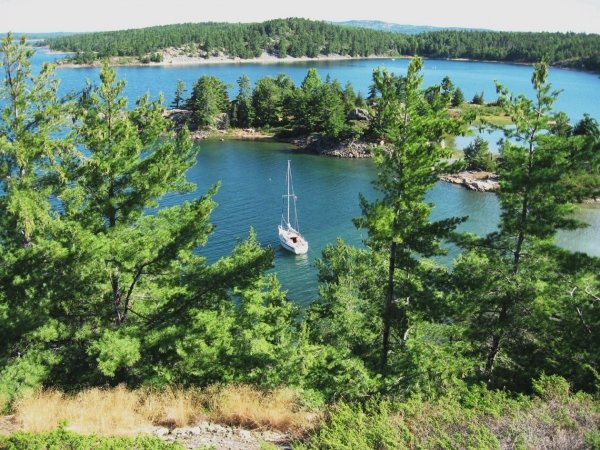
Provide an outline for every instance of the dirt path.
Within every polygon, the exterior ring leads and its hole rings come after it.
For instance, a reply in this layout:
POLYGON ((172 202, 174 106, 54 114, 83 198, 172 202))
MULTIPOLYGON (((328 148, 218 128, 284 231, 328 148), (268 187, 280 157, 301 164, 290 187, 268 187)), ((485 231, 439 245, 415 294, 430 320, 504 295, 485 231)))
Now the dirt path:
POLYGON ((248 430, 205 422, 193 427, 178 428, 171 431, 164 429, 158 429, 153 433, 168 442, 177 441, 186 449, 214 448, 220 450, 260 450, 263 443, 269 443, 280 449, 289 449, 290 436, 278 432, 268 431, 248 430))

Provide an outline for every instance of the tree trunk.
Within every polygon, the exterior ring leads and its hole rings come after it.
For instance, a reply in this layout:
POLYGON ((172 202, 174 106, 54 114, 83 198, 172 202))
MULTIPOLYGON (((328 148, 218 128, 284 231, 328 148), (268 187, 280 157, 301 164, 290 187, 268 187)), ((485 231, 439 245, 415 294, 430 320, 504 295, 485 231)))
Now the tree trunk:
POLYGON ((485 373, 488 385, 491 384, 495 361, 500 350, 500 345, 505 331, 504 329, 508 315, 509 307, 507 300, 502 305, 498 320, 499 330, 492 335, 492 341, 486 362, 485 373))
POLYGON ((122 309, 122 303, 123 301, 122 296, 122 292, 120 287, 119 280, 113 275, 111 275, 112 298, 115 310, 116 316, 116 325, 121 325, 124 321, 124 315, 122 309))
POLYGON ((394 278, 397 244, 393 242, 390 248, 389 268, 388 281, 388 286, 383 318, 383 339, 381 359, 381 373, 385 372, 387 364, 389 349, 389 342, 391 326, 394 295, 394 278))

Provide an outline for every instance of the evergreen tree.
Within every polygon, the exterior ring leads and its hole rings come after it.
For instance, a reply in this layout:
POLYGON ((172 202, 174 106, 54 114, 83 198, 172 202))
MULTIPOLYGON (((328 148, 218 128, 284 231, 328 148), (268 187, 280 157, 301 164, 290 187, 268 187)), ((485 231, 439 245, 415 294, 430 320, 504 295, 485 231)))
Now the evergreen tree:
POLYGON ((341 87, 337 81, 323 84, 318 90, 318 96, 317 111, 319 116, 314 122, 312 131, 322 131, 328 138, 338 139, 346 130, 346 112, 344 106, 343 92, 341 87))
POLYGON ((356 97, 356 107, 361 108, 365 108, 369 105, 367 105, 367 101, 364 96, 362 92, 359 91, 359 92, 356 97))
POLYGON ((503 142, 498 162, 500 185, 499 197, 502 209, 499 231, 488 236, 476 245, 475 249, 461 258, 455 268, 456 285, 463 291, 459 295, 462 312, 468 323, 470 336, 477 343, 479 355, 482 359, 482 376, 491 384, 498 385, 509 382, 515 387, 523 390, 543 365, 543 354, 548 352, 538 340, 543 333, 542 328, 552 316, 561 282, 557 273, 551 240, 559 229, 571 229, 582 225, 572 218, 574 191, 567 186, 571 173, 568 156, 569 148, 565 140, 550 133, 554 116, 551 110, 558 94, 552 91, 547 81, 548 68, 545 63, 535 65, 532 81, 535 93, 535 100, 514 95, 498 83, 500 103, 515 125, 504 131, 510 139, 503 142), (527 370, 523 366, 518 375, 510 368, 514 365, 524 364, 528 358, 527 370))
POLYGON ((444 101, 449 102, 450 102, 453 97, 453 96, 456 91, 454 84, 448 76, 445 76, 442 80, 441 84, 440 85, 441 90, 441 94, 444 98, 444 101))
POLYGON ((578 183, 580 192, 577 193, 578 200, 593 197, 600 197, 600 126, 596 120, 585 113, 583 118, 576 124, 572 131, 573 139, 570 141, 575 141, 571 147, 571 151, 570 158, 573 169, 580 178, 578 183))
POLYGON ((367 249, 355 249, 339 239, 335 245, 330 245, 323 250, 322 257, 316 264, 319 271, 318 279, 320 283, 319 299, 309 306, 306 318, 311 334, 312 341, 322 345, 330 345, 349 358, 355 358, 375 373, 379 367, 381 357, 379 344, 383 322, 383 310, 381 303, 373 300, 384 297, 387 271, 385 255, 380 252, 374 252, 367 249))
POLYGON ((471 103, 476 105, 480 105, 480 106, 485 104, 483 92, 479 93, 475 93, 473 97, 471 103))
POLYGON ((469 170, 495 171, 495 162, 489 149, 489 145, 487 141, 479 136, 478 136, 463 150, 464 154, 464 159, 469 170))
POLYGON ((289 123, 291 118, 295 115, 294 106, 296 87, 294 83, 290 77, 280 72, 275 79, 275 83, 279 91, 279 96, 281 108, 279 122, 281 125, 285 125, 289 123))
POLYGON ((344 88, 343 93, 343 101, 345 113, 347 114, 353 109, 357 106, 357 96, 351 83, 352 82, 347 82, 344 88))
POLYGON ((183 95, 186 90, 185 82, 182 80, 178 80, 177 82, 173 101, 171 105, 174 108, 179 108, 182 104, 184 99, 183 95))
POLYGON ((451 106, 454 107, 458 107, 462 105, 465 101, 464 95, 461 89, 457 88, 454 92, 452 96, 451 106))
POLYGON ((300 87, 296 92, 294 109, 296 113, 295 120, 295 127, 302 130, 313 131, 317 129, 317 125, 319 121, 319 113, 318 106, 320 89, 323 83, 316 69, 312 68, 308 71, 300 87))
POLYGON ((246 128, 250 126, 253 121, 253 117, 254 113, 252 107, 252 92, 249 79, 246 75, 242 75, 237 81, 239 88, 239 92, 236 98, 232 103, 231 107, 232 111, 232 123, 234 127, 246 128))
POLYGON ((64 181, 65 173, 60 159, 68 158, 71 145, 68 140, 55 138, 64 130, 68 105, 62 103, 57 95, 59 82, 54 76, 54 67, 46 63, 38 75, 32 75, 30 59, 35 51, 27 46, 24 36, 17 44, 10 33, 3 39, 0 50, 5 75, 0 92, 0 104, 2 111, 0 126, 0 183, 2 215, 2 236, 0 240, 6 244, 17 243, 26 247, 31 245, 37 228, 50 219, 49 195, 57 193, 54 181, 64 181))
POLYGON ((448 102, 429 103, 425 98, 422 88, 422 61, 416 57, 410 63, 406 77, 396 77, 382 70, 374 72, 374 86, 381 96, 377 98, 377 105, 380 131, 393 145, 392 149, 381 148, 376 152, 375 159, 378 169, 378 176, 373 185, 383 194, 381 198, 371 203, 361 197, 362 217, 355 220, 356 225, 369 230, 369 245, 388 254, 388 273, 382 319, 382 332, 383 340, 380 355, 381 371, 388 371, 388 361, 393 339, 400 345, 406 338, 406 333, 409 327, 409 310, 410 300, 422 288, 416 275, 420 264, 417 255, 428 256, 444 253, 439 240, 448 235, 461 220, 454 218, 430 222, 431 205, 425 202, 425 194, 437 181, 437 174, 449 169, 445 159, 449 157, 449 151, 438 145, 444 133, 457 133, 460 124, 449 117, 448 102))
POLYGON ((271 77, 265 77, 258 81, 252 93, 252 106, 254 113, 254 125, 261 127, 268 126, 277 126, 282 116, 282 103, 281 92, 275 80, 271 77))
POLYGON ((145 96, 139 99, 133 109, 127 110, 126 100, 122 95, 125 83, 116 79, 115 71, 105 65, 100 72, 101 85, 90 88, 80 100, 74 136, 83 150, 68 191, 60 197, 64 206, 63 220, 69 229, 56 238, 69 248, 71 263, 62 271, 70 277, 71 291, 77 293, 74 306, 66 303, 60 320, 67 329, 78 335, 78 345, 61 347, 62 358, 71 362, 59 377, 69 380, 80 370, 92 382, 106 377, 124 380, 132 376, 131 368, 141 360, 142 344, 139 333, 140 317, 146 317, 163 304, 179 288, 172 283, 179 278, 182 265, 191 263, 192 249, 204 242, 211 228, 207 221, 214 204, 210 198, 216 189, 192 202, 164 209, 153 215, 147 213, 165 193, 172 191, 186 192, 194 187, 185 180, 185 173, 196 161, 197 147, 192 147, 186 129, 175 135, 170 131, 170 123, 164 118, 161 100, 152 102, 145 96))
POLYGON ((370 133, 377 139, 384 139, 392 141, 395 139, 395 131, 400 120, 399 115, 401 114, 402 100, 400 94, 403 88, 402 84, 406 81, 402 78, 396 77, 386 71, 376 71, 373 75, 373 82, 370 87, 368 99, 370 103, 374 105, 373 119, 370 124, 370 133))
POLYGON ((62 226, 56 215, 56 201, 50 202, 65 189, 74 153, 74 146, 66 134, 71 103, 60 100, 57 94, 59 84, 51 65, 45 64, 37 75, 33 73, 30 60, 34 53, 23 37, 17 42, 10 33, 1 41, 0 53, 4 72, 0 89, 0 239, 0 364, 0 396, 5 402, 36 386, 48 376, 49 368, 58 361, 48 342, 61 337, 59 328, 50 319, 54 307, 55 293, 62 274, 59 269, 64 262, 61 246, 54 239, 54 231, 62 226))
POLYGON ((192 111, 191 122, 194 127, 214 126, 217 116, 221 113, 228 111, 229 103, 227 85, 216 77, 204 75, 198 79, 194 85, 191 96, 187 103, 187 107, 192 111))

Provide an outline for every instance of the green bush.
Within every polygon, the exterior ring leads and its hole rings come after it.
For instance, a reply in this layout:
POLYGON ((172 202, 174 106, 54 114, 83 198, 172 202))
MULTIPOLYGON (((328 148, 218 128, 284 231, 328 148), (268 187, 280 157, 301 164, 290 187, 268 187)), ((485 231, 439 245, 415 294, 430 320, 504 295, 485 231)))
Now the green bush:
POLYGON ((557 375, 549 375, 542 374, 538 379, 533 381, 533 388, 536 394, 541 398, 548 401, 551 400, 559 400, 564 401, 569 397, 570 387, 569 382, 563 378, 557 375))
POLYGON ((308 442, 294 445, 294 449, 306 450, 313 449, 325 450, 329 449, 336 450, 368 450, 372 449, 389 450, 408 448, 405 442, 410 435, 407 429, 403 435, 400 430, 393 426, 389 414, 389 404, 384 401, 368 401, 364 406, 341 403, 337 405, 326 424, 321 427, 319 431, 312 436, 308 442))
POLYGON ((55 431, 47 433, 27 433, 21 432, 6 436, 0 436, 0 450, 179 450, 183 448, 177 443, 167 443, 156 437, 140 436, 134 438, 124 437, 101 437, 93 435, 80 435, 67 431, 61 427, 55 431))
POLYGON ((596 430, 592 431, 591 431, 585 435, 585 442, 588 447, 592 450, 600 450, 600 431, 596 430))

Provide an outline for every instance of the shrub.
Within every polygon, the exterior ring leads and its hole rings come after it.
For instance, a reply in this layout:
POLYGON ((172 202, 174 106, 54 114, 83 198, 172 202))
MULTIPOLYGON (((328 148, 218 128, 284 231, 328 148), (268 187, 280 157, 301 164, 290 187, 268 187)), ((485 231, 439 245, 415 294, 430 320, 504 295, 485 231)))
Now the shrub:
POLYGON ((482 91, 481 93, 477 93, 474 95, 472 100, 471 103, 477 105, 484 105, 485 101, 484 100, 484 95, 482 91))
POLYGON ((538 396, 545 400, 558 400, 565 401, 569 396, 570 386, 567 380, 557 375, 549 375, 542 374, 538 379, 533 381, 533 389, 538 396))
POLYGON ((140 436, 134 438, 118 437, 99 437, 95 435, 80 435, 67 431, 62 426, 58 429, 49 433, 16 433, 9 436, 0 436, 0 450, 87 450, 91 449, 98 450, 180 450, 183 448, 177 443, 167 443, 156 437, 140 436))
POLYGON ((329 449, 336 450, 369 450, 373 449, 390 450, 407 448, 405 437, 409 437, 408 431, 403 435, 399 429, 393 426, 389 413, 389 405, 386 401, 370 400, 364 406, 341 403, 334 408, 326 424, 305 443, 294 444, 294 449, 306 450, 313 449, 325 450, 329 449))

